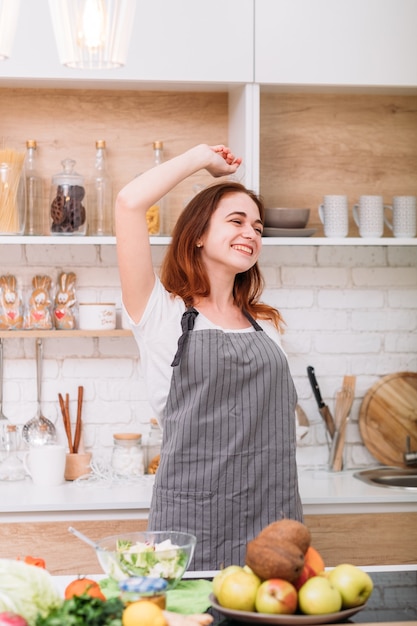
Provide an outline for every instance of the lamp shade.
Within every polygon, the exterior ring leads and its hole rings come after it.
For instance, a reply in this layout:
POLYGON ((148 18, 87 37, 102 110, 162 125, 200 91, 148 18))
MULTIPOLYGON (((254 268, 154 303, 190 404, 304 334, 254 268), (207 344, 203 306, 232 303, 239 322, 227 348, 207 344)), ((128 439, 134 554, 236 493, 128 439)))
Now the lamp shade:
POLYGON ((20 0, 0 0, 0 60, 4 60, 10 57, 13 42, 17 24, 20 0))
POLYGON ((69 68, 90 69, 105 69, 121 67, 126 63, 128 49, 134 18, 136 0, 49 0, 49 5, 56 42, 61 63, 69 68))

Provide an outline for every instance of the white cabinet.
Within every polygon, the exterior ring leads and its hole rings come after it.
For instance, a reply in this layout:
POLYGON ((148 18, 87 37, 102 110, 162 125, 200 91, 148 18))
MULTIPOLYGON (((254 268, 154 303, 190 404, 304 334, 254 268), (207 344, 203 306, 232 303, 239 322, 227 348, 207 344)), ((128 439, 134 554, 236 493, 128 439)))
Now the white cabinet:
POLYGON ((417 87, 417 38, 416 34, 417 14, 417 2, 413 0, 255 0, 255 81, 264 84, 332 86, 362 86, 371 87, 390 86, 398 88, 417 87))
POLYGON ((71 86, 71 81, 90 85, 90 81, 98 81, 98 85, 120 83, 126 87, 134 87, 142 81, 156 82, 161 81, 204 83, 208 82, 245 83, 253 81, 253 0, 211 0, 207 2, 197 2, 193 0, 154 0, 137 3, 133 32, 126 67, 103 71, 83 71, 65 68, 60 65, 49 11, 48 0, 21 0, 17 30, 10 60, 0 63, 0 79, 4 85, 6 79, 19 80, 19 85, 25 84, 30 85, 41 80, 58 81, 55 85, 71 86))

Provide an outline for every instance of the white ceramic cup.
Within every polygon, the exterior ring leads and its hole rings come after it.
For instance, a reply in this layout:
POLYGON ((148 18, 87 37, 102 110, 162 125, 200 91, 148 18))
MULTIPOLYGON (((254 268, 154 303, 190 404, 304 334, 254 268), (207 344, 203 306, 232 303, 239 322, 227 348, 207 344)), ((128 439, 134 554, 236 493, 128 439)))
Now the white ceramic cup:
POLYGON ((112 330, 116 328, 116 307, 115 303, 79 303, 79 329, 86 330, 112 330))
POLYGON ((416 210, 417 202, 415 196, 393 196, 392 206, 388 205, 386 208, 392 210, 392 220, 391 222, 385 214, 384 219, 385 223, 393 233, 394 237, 400 238, 415 237, 417 232, 417 208, 416 210))
POLYGON ((324 226, 324 233, 326 237, 346 237, 348 233, 348 199, 346 195, 325 195, 323 199, 323 203, 319 205, 318 209, 319 217, 324 226))
POLYGON ((356 224, 359 228, 359 233, 362 238, 378 238, 383 235, 384 225, 384 210, 390 205, 384 205, 383 196, 379 195, 361 195, 358 203, 353 206, 353 217, 356 224))
POLYGON ((58 486, 64 483, 64 479, 66 460, 66 450, 64 446, 56 444, 46 444, 38 446, 33 446, 23 455, 23 463, 26 471, 32 479, 35 485, 46 487, 58 486))

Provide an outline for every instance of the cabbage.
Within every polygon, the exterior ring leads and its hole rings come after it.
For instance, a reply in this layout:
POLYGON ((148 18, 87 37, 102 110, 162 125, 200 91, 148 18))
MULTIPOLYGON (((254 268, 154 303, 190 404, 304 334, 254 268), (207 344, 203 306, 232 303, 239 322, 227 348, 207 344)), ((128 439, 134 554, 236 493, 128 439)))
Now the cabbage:
POLYGON ((6 559, 0 559, 0 611, 12 611, 24 617, 30 626, 34 626, 36 618, 39 614, 45 617, 53 608, 61 606, 63 601, 54 585, 51 575, 45 569, 21 561, 6 559))

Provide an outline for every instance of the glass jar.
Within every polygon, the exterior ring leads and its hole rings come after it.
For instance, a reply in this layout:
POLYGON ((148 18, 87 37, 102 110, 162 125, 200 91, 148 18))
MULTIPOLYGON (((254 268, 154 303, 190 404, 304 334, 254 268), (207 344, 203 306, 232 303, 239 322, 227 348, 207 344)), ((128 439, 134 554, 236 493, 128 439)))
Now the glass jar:
POLYGON ((0 464, 0 480, 7 481, 17 481, 25 479, 26 472, 22 461, 18 455, 18 439, 17 441, 18 434, 16 425, 10 424, 6 426, 4 437, 5 456, 3 460, 0 464))
POLYGON ((26 215, 26 198, 25 169, 24 165, 26 156, 26 152, 6 147, 0 149, 0 235, 22 235, 25 229, 26 215))
POLYGON ((86 197, 86 192, 84 184, 84 179, 81 175, 74 171, 75 161, 69 158, 62 161, 63 171, 53 176, 52 180, 50 202, 50 218, 51 222, 50 231, 52 235, 85 235, 87 230, 86 197))
POLYGON ((142 600, 147 600, 153 602, 163 610, 166 608, 166 589, 168 584, 167 581, 162 578, 142 577, 133 577, 119 582, 119 587, 122 593, 121 598, 126 604, 142 600))
POLYGON ((145 468, 146 474, 155 474, 159 464, 160 454, 162 443, 162 431, 156 419, 152 418, 150 421, 150 428, 144 449, 145 468))
POLYGON ((115 475, 119 477, 136 477, 144 474, 144 460, 142 446, 142 438, 141 434, 131 433, 113 434, 113 447, 111 461, 111 466, 115 475))

